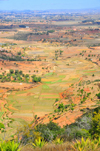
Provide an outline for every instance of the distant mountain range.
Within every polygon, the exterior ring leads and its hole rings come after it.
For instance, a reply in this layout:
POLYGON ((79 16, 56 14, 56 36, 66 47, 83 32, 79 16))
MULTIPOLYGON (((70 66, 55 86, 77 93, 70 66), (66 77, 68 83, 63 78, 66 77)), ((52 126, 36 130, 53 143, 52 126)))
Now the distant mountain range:
POLYGON ((82 9, 58 9, 44 10, 19 10, 21 11, 17 10, 10 10, 12 11, 8 10, 0 10, 0 13, 4 12, 15 13, 25 13, 29 14, 27 13, 31 14, 29 13, 36 14, 58 14, 73 13, 99 13, 100 11, 100 7, 98 7, 96 8, 82 9))

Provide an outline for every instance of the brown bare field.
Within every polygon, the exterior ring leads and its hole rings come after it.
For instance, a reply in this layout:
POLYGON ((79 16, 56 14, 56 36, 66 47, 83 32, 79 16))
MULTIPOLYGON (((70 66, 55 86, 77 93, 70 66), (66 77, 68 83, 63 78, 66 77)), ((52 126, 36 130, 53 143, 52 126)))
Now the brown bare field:
POLYGON ((11 89, 21 89, 19 90, 28 89, 34 87, 34 84, 20 83, 19 83, 11 82, 13 83, 9 82, 4 82, 6 83, 1 83, 0 86, 0 88, 11 89))

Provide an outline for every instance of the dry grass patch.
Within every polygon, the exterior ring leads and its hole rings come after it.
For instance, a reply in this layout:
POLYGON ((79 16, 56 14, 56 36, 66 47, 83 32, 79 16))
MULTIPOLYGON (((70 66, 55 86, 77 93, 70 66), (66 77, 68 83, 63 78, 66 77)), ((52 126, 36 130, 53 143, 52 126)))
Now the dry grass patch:
POLYGON ((72 149, 72 144, 68 142, 64 143, 62 145, 48 144, 45 146, 41 148, 38 148, 38 147, 34 149, 33 147, 32 149, 32 145, 27 145, 20 150, 23 151, 74 151, 73 147, 72 149))

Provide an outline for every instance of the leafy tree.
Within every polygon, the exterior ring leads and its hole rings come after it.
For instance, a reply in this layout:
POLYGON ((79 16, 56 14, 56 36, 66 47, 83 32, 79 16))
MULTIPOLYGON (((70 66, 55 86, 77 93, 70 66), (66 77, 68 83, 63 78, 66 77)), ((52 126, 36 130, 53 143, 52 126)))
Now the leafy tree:
POLYGON ((47 124, 47 126, 48 128, 53 131, 59 131, 61 128, 55 123, 51 121, 47 124))
POLYGON ((12 69, 10 69, 10 73, 13 74, 14 72, 14 70, 12 69))
POLYGON ((60 99, 56 98, 55 102, 58 102, 59 100, 60 99))
POLYGON ((21 55, 21 52, 16 53, 19 55, 21 55))
POLYGON ((26 73, 25 78, 29 78, 29 74, 27 74, 26 73))
POLYGON ((64 107, 63 103, 61 103, 60 105, 59 103, 58 109, 62 109, 63 111, 64 107))
POLYGON ((33 80, 33 82, 38 82, 38 78, 36 77, 34 77, 33 80))
POLYGON ((10 73, 6 73, 8 74, 6 75, 10 77, 12 75, 10 73))
POLYGON ((63 51, 61 49, 60 51, 60 55, 62 55, 63 51))
POLYGON ((49 141, 53 140, 53 134, 51 130, 50 132, 50 129, 44 124, 40 124, 38 125, 37 125, 36 129, 40 134, 41 132, 41 137, 44 138, 45 141, 49 141))
POLYGON ((41 82, 41 77, 36 77, 36 75, 32 75, 34 76, 30 76, 32 77, 32 81, 35 82, 41 82))
POLYGON ((99 98, 97 99, 100 99, 100 93, 99 93, 95 95, 99 98))
POLYGON ((92 119, 92 127, 90 131, 90 133, 91 133, 93 138, 99 138, 100 136, 100 109, 98 113, 94 112, 94 117, 92 119))
POLYGON ((3 123, 0 123, 0 131, 3 127, 4 129, 5 127, 3 123))
POLYGON ((41 77, 38 77, 38 82, 41 82, 41 77))
POLYGON ((3 75, 0 75, 0 79, 2 79, 3 75))
POLYGON ((30 76, 33 78, 37 76, 35 75, 30 76))
POLYGON ((36 138, 37 140, 40 136, 40 134, 37 130, 36 132, 36 128, 32 128, 32 125, 30 124, 26 125, 22 126, 24 127, 19 127, 17 130, 17 138, 19 143, 19 140, 22 144, 26 145, 27 143, 31 143, 35 141, 36 138))
POLYGON ((16 76, 19 72, 18 70, 15 70, 15 71, 16 76))
POLYGON ((55 30, 49 30, 46 32, 51 33, 55 32, 55 30))

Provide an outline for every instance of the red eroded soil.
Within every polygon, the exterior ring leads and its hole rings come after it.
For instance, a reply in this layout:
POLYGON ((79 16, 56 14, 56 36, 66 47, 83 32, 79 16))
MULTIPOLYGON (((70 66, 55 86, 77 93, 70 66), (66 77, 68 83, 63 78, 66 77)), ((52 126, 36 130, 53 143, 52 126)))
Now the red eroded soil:
POLYGON ((89 92, 90 92, 90 89, 88 88, 84 88, 84 91, 89 92))
POLYGON ((18 94, 18 96, 32 96, 36 94, 33 93, 25 93, 21 94, 18 94))
POLYGON ((57 93, 41 93, 41 95, 57 95, 57 93))
POLYGON ((41 96, 41 98, 58 98, 55 96, 41 96))
POLYGON ((18 89, 22 90, 27 89, 34 87, 34 84, 21 83, 11 82, 3 82, 5 83, 0 83, 0 88, 9 89, 18 89))
POLYGON ((74 104, 79 104, 80 102, 81 97, 71 97, 74 104))
POLYGON ((61 99, 71 96, 73 93, 73 88, 68 88, 67 90, 61 93, 59 93, 61 99))

